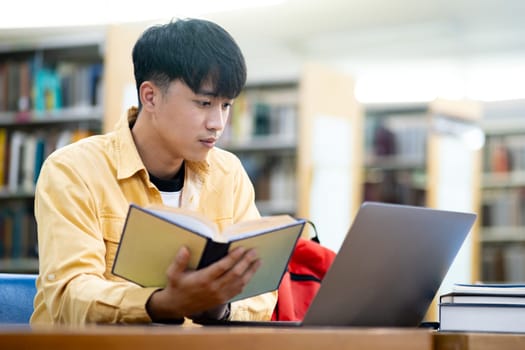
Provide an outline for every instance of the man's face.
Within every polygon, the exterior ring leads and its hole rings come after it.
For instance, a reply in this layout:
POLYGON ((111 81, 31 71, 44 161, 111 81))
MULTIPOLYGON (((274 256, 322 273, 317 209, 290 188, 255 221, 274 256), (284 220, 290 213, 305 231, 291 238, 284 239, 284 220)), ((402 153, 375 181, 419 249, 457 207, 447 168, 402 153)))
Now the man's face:
POLYGON ((159 140, 155 141, 163 150, 159 152, 168 152, 171 159, 182 159, 194 161, 200 161, 205 160, 208 153, 214 146, 224 130, 233 100, 216 96, 211 84, 204 84, 198 93, 193 92, 187 85, 180 80, 176 80, 170 84, 168 89, 159 100, 155 107, 155 114, 152 120, 156 129, 159 140))

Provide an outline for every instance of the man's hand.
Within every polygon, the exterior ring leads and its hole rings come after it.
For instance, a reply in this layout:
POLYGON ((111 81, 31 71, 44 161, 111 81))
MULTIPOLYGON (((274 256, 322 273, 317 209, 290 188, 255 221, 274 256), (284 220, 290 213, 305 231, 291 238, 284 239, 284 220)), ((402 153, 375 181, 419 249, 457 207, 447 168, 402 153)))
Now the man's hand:
POLYGON ((223 305, 231 298, 240 293, 260 266, 260 262, 254 249, 246 251, 242 246, 235 249, 222 259, 207 267, 196 271, 187 270, 190 254, 187 248, 182 247, 167 271, 168 282, 165 288, 152 294, 146 305, 148 312, 153 321, 159 322, 180 319, 184 317, 222 317, 223 313, 217 312, 224 309, 223 305))

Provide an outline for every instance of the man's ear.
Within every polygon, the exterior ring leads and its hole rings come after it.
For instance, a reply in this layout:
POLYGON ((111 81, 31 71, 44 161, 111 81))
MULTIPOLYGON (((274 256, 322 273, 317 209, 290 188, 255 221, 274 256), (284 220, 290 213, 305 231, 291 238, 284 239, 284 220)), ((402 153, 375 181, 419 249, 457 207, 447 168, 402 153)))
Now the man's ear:
POLYGON ((139 90, 139 95, 143 108, 147 110, 154 108, 156 103, 156 98, 158 95, 158 88, 152 82, 148 81, 145 81, 140 85, 139 90))

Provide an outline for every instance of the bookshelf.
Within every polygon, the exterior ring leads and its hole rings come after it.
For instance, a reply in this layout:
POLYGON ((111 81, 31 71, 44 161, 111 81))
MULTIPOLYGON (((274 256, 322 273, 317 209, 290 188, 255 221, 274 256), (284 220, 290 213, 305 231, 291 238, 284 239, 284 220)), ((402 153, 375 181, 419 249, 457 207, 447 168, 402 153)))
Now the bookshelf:
POLYGON ((100 132, 103 118, 102 75, 103 71, 102 42, 98 40, 59 41, 49 40, 44 42, 38 41, 18 45, 14 44, 0 46, 0 272, 22 272, 33 273, 38 270, 36 228, 33 211, 34 191, 40 168, 45 158, 54 150, 86 136, 100 132))
MULTIPOLYGON (((481 105, 475 101, 437 99, 429 102, 386 104, 373 104, 365 106, 365 151, 363 191, 363 199, 436 208, 440 209, 475 212, 480 212, 480 199, 481 149, 483 142, 483 133, 479 124, 482 111, 481 105)), ((469 283, 479 279, 479 220, 478 220, 456 258, 443 283, 438 295, 451 288, 452 284, 463 281, 469 283)), ((427 320, 437 320, 436 300, 427 313, 427 320)))
POLYGON ((221 139, 219 146, 238 155, 255 187, 256 203, 262 215, 271 215, 283 213, 296 215, 297 211, 296 165, 297 161, 298 137, 297 133, 298 121, 298 84, 294 82, 249 84, 235 101, 228 125, 221 139))
POLYGON ((482 122, 482 127, 486 135, 486 141, 483 154, 481 251, 482 275, 482 280, 488 282, 525 282, 525 122, 525 100, 511 100, 486 103, 484 116, 482 122))
POLYGON ((398 104, 371 104, 365 105, 364 139, 364 176, 363 199, 369 201, 376 201, 416 205, 427 205, 427 191, 426 187, 427 177, 427 146, 429 130, 428 109, 428 103, 400 103, 398 104))

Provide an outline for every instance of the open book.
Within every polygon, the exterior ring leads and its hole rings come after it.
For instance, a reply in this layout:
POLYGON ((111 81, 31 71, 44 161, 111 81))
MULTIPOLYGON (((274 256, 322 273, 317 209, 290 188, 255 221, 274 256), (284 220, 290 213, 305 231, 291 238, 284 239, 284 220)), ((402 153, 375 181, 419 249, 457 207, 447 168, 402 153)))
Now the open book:
POLYGON ((215 224, 198 213, 183 209, 159 206, 143 207, 131 204, 128 212, 121 239, 112 269, 113 274, 146 287, 164 287, 167 281, 166 271, 180 248, 185 245, 190 250, 191 256, 188 268, 197 269, 205 267, 220 259, 236 247, 255 248, 262 263, 258 270, 242 292, 230 300, 231 302, 278 289, 291 255, 305 224, 304 219, 295 219, 288 215, 271 216, 235 224, 228 227, 220 233, 215 224))

